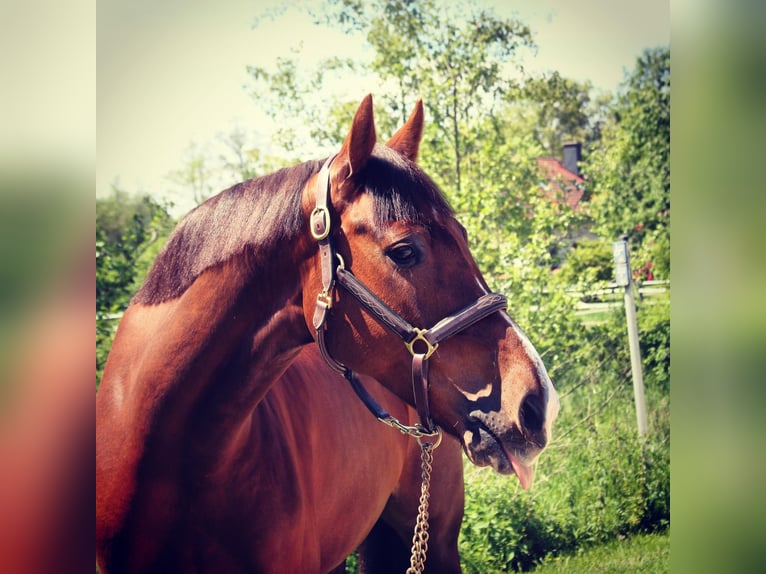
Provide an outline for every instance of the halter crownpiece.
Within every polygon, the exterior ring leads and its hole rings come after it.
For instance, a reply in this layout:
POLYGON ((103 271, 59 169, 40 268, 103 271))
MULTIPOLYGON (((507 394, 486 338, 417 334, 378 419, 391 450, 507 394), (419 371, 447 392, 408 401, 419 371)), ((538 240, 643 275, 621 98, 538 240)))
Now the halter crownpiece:
POLYGON ((354 276, 334 249, 331 240, 330 187, 329 168, 334 156, 326 161, 318 175, 316 189, 316 205, 310 217, 311 235, 318 241, 320 254, 323 290, 318 294, 313 321, 320 353, 333 370, 343 374, 359 397, 376 418, 408 435, 418 438, 425 436, 436 436, 440 432, 432 420, 428 397, 428 361, 442 341, 459 333, 490 315, 507 307, 505 295, 493 293, 483 295, 470 305, 444 318, 428 329, 414 327, 387 305, 354 276), (414 401, 421 422, 414 426, 405 426, 384 410, 369 394, 352 370, 332 357, 327 349, 324 336, 327 314, 332 306, 332 294, 336 281, 379 321, 399 336, 412 356, 412 377, 414 401))

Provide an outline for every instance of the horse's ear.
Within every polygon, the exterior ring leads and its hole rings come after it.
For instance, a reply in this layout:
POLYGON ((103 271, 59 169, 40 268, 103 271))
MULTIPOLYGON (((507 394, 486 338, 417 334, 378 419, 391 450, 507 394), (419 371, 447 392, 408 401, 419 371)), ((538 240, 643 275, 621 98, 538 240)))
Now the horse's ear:
POLYGON ((372 153, 376 140, 372 101, 372 97, 369 93, 362 101, 354 116, 351 128, 336 158, 333 162, 333 176, 339 185, 351 176, 362 171, 372 153))
POLYGON ((420 142, 422 137, 424 116, 422 99, 418 99, 414 109, 406 123, 393 135, 386 145, 399 153, 414 162, 417 160, 420 142))

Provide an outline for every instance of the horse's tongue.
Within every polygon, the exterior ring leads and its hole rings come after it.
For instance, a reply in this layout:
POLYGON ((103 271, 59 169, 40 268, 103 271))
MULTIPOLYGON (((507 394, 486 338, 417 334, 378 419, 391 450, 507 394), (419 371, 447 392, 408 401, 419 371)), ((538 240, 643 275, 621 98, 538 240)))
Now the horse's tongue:
POLYGON ((522 488, 526 490, 530 488, 534 479, 534 468, 530 466, 526 466, 511 454, 509 457, 513 468, 521 484, 522 488))

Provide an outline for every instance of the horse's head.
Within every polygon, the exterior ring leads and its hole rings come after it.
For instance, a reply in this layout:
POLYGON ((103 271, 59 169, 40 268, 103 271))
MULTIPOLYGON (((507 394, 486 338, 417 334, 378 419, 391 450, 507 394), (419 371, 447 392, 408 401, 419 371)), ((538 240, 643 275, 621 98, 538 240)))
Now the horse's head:
POLYGON ((558 398, 539 355, 505 310, 505 298, 491 293, 470 253, 465 232, 433 182, 415 164, 423 128, 423 110, 420 101, 406 124, 384 146, 377 144, 370 95, 358 109, 350 131, 339 152, 308 187, 304 197, 304 210, 311 215, 311 232, 321 247, 304 268, 303 294, 305 319, 316 327, 331 357, 357 371, 374 377, 408 403, 418 403, 420 416, 432 417, 437 426, 461 440, 468 457, 478 466, 490 465, 501 473, 515 472, 525 488, 532 482, 531 465, 550 439, 551 425, 558 412, 558 398), (425 391, 417 392, 423 378, 425 391))

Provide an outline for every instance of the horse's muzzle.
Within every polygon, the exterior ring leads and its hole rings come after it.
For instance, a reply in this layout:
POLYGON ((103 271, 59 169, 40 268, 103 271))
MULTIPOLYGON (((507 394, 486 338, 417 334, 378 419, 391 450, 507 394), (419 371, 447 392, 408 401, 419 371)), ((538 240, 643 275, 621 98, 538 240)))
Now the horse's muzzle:
POLYGON ((472 411, 469 415, 469 423, 463 436, 463 447, 470 461, 478 466, 490 466, 500 474, 517 474, 523 488, 528 489, 533 481, 534 473, 533 464, 546 445, 545 431, 543 420, 539 418, 538 407, 526 407, 535 410, 535 415, 528 414, 527 418, 536 418, 530 430, 512 422, 508 422, 502 414, 495 412, 472 411))

